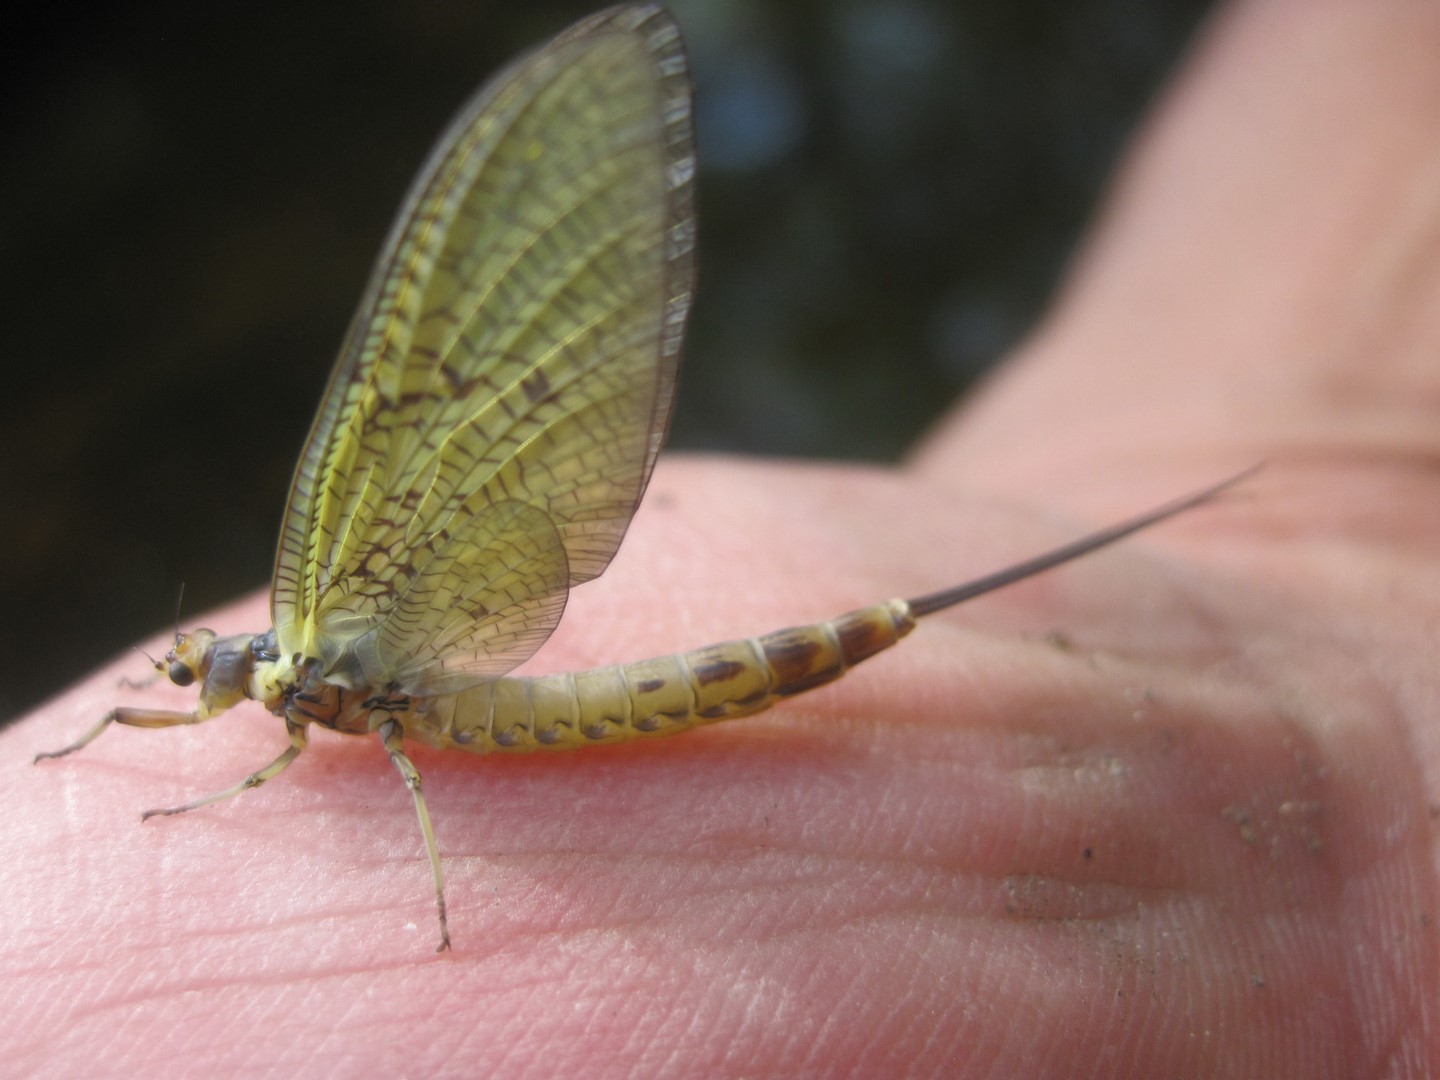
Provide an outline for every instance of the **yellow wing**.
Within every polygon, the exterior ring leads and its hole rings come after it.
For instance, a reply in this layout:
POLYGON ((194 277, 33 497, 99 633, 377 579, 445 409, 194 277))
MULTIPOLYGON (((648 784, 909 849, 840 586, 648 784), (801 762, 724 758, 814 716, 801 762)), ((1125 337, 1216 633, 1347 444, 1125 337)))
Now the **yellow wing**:
POLYGON ((614 8, 588 19, 494 78, 461 111, 423 168, 388 239, 342 349, 296 471, 281 531, 272 588, 272 615, 283 654, 319 657, 334 681, 432 693, 458 689, 518 665, 542 644, 561 617, 569 587, 598 576, 612 559, 637 505, 668 427, 681 341, 693 286, 692 142, 688 72, 678 28, 658 5, 614 8))

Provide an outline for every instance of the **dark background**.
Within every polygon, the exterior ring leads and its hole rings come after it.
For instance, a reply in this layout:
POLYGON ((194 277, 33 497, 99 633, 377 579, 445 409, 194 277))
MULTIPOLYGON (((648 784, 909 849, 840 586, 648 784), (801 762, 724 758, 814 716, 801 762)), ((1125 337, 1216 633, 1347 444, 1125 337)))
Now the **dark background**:
MULTIPOLYGON (((198 612, 266 582, 290 473, 332 359, 391 216, 432 140, 468 92, 505 61, 593 9, 586 3, 354 3, 319 6, 256 0, 224 12, 178 0, 140 5, 34 7, 11 29, 0 116, 0 282, 4 295, 5 451, 0 457, 3 689, 0 718, 17 713, 170 620, 181 580, 188 612, 198 612)), ((916 0, 837 3, 691 0, 673 5, 693 51, 700 147, 701 278, 671 446, 750 452, 892 459, 1037 317, 1131 130, 1204 16, 1203 0, 916 0)))

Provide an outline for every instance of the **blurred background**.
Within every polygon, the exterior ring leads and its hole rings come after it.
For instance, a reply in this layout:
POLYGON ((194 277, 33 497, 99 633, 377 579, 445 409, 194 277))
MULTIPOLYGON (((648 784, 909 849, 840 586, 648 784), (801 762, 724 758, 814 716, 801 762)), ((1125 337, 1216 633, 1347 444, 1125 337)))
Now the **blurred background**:
MULTIPOLYGON (((2 79, 0 277, 5 302, 6 452, 0 460, 5 527, 0 533, 0 721, 18 714, 133 642, 170 624, 180 581, 192 614, 266 583, 291 471, 338 345, 394 211, 432 141, 468 93, 500 65, 597 7, 598 3, 353 3, 337 8, 258 0, 228 8, 161 0, 143 5, 35 6, 12 38, 2 79)), ((701 276, 670 445, 688 449, 893 460, 1041 313, 1135 123, 1176 65, 1210 5, 1199 0, 795 0, 675 0, 691 50, 697 91, 701 276)))

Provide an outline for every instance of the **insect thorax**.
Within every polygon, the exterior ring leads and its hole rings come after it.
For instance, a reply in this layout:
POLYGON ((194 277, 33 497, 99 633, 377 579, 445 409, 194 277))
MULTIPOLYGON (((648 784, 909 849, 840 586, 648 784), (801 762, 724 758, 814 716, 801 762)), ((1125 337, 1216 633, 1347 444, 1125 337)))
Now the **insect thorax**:
POLYGON ((282 715, 286 701, 302 678, 302 671, 289 658, 280 658, 274 629, 263 633, 216 637, 212 631, 203 629, 177 636, 176 646, 167 656, 172 659, 179 656, 188 660, 202 681, 200 692, 200 712, 212 717, 246 699, 261 701, 273 714, 282 715))

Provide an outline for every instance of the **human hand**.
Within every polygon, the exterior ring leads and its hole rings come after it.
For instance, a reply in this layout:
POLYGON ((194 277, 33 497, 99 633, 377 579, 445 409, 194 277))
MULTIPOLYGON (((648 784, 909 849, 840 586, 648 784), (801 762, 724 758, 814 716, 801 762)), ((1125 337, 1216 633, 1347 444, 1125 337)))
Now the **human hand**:
MULTIPOLYGON (((1340 1076, 1433 1071, 1435 735, 1426 721, 1438 694, 1425 646, 1437 589, 1429 560, 1440 512, 1429 467, 1437 384, 1436 254, 1440 20, 1421 5, 1242 3, 1223 15, 1146 136, 1055 314, 979 399, 944 423, 902 469, 664 459, 624 548, 605 578, 579 590, 537 670, 616 662, 829 616, 892 595, 914 596, 1004 564, 1267 457, 1269 469, 1232 496, 1079 563, 923 622, 911 637, 843 679, 767 714, 668 740, 576 754, 478 758, 415 749, 445 858, 455 953, 436 958, 429 879, 408 798, 377 744, 323 734, 281 780, 226 804, 140 826, 138 812, 229 785, 285 745, 280 723, 253 709, 192 730, 111 732, 81 756, 30 769, 31 754, 67 742, 119 701, 187 708, 194 690, 116 688, 133 659, 100 672, 1 736, 11 769, 3 854, 10 1062, 57 1072, 862 1073, 1340 1076)), ((222 632, 265 627, 265 603, 257 596, 208 620, 222 632)))

